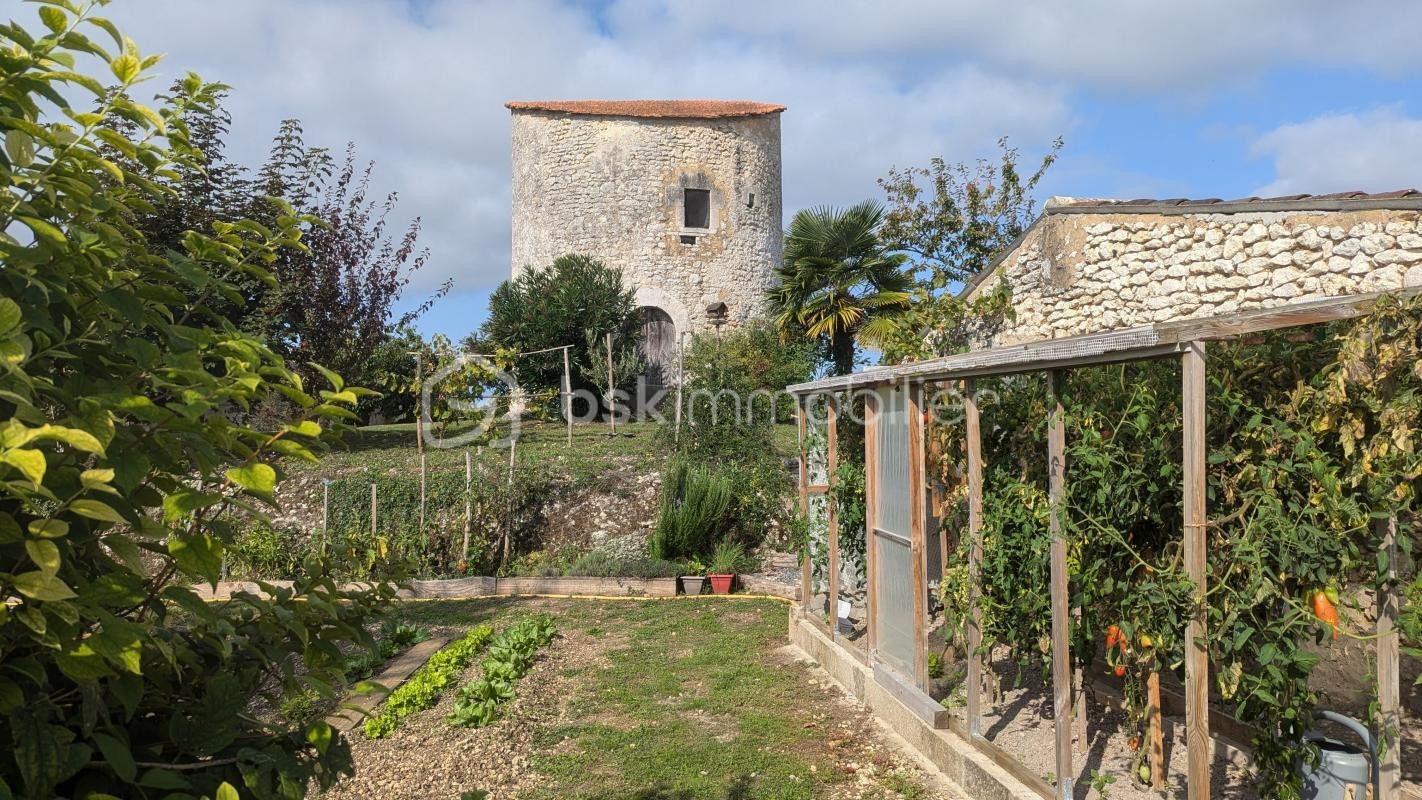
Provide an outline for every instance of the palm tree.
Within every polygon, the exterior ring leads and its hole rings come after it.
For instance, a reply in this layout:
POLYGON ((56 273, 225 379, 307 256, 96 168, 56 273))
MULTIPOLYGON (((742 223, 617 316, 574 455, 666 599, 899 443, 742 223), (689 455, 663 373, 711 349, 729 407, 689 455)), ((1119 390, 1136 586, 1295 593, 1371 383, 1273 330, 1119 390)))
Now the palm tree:
POLYGON ((778 285, 767 296, 783 336, 802 330, 810 337, 827 337, 836 374, 852 373, 857 342, 871 346, 892 329, 892 318, 908 308, 913 277, 903 269, 904 256, 889 253, 877 234, 885 212, 880 203, 865 201, 848 208, 815 207, 797 212, 786 233, 783 264, 776 270, 778 285))

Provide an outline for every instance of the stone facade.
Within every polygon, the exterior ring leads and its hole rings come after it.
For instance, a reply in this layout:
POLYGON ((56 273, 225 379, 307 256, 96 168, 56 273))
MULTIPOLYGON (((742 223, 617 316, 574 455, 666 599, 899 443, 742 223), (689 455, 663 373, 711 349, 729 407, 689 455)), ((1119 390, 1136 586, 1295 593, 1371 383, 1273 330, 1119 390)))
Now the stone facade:
POLYGON ((584 253, 622 270, 627 284, 636 291, 638 305, 663 310, 675 328, 674 335, 711 329, 707 307, 724 302, 727 322, 732 324, 760 316, 782 248, 780 106, 716 101, 584 101, 569 103, 512 103, 512 272, 547 264, 565 253, 584 253), (688 227, 686 206, 697 189, 709 193, 709 213, 704 227, 688 227))
POLYGON ((1297 207, 1309 201, 1231 203, 1225 213, 1211 212, 1208 205, 1120 204, 1053 198, 1043 215, 970 295, 985 293, 1003 279, 1010 285, 1016 318, 997 338, 996 344, 1010 344, 1265 308, 1346 295, 1422 286, 1422 212, 1414 199, 1397 201, 1397 208, 1378 207, 1377 201, 1320 203, 1321 211, 1297 207))

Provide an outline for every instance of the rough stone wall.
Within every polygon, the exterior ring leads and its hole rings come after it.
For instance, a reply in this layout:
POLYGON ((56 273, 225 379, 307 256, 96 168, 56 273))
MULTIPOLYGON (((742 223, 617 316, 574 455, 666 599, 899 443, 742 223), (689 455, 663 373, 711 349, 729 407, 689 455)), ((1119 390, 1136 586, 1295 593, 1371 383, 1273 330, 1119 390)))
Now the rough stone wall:
POLYGON ((765 311, 763 299, 782 251, 780 128, 779 114, 708 120, 682 120, 572 115, 537 111, 515 111, 512 115, 513 185, 512 269, 515 276, 528 266, 544 266, 563 253, 584 253, 623 270, 628 285, 637 290, 639 304, 659 306, 671 316, 678 332, 706 330, 708 303, 725 302, 731 323, 758 317, 765 311), (711 205, 709 229, 683 227, 683 189, 709 189, 711 205), (682 236, 696 236, 695 244, 683 243, 682 236))
POLYGON ((1422 286, 1422 224, 1418 211, 1362 210, 1326 212, 1257 212, 1222 214, 1088 213, 1048 213, 1001 263, 1001 277, 986 278, 971 294, 987 292, 1001 279, 1009 283, 1016 316, 995 343, 1010 344, 1291 304, 1328 297, 1422 286))

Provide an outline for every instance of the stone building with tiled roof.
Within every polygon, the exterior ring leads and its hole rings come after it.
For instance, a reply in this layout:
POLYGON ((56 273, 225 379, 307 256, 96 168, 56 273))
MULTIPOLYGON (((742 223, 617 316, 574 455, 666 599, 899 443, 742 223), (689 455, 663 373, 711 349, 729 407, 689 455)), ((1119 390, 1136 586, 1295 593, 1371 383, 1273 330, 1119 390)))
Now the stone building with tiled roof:
POLYGON ((507 103, 512 119, 512 271, 515 276, 529 266, 544 266, 565 253, 586 254, 622 271, 644 312, 644 351, 651 365, 651 382, 665 382, 679 336, 760 316, 782 248, 780 105, 745 101, 697 100, 576 100, 507 103))

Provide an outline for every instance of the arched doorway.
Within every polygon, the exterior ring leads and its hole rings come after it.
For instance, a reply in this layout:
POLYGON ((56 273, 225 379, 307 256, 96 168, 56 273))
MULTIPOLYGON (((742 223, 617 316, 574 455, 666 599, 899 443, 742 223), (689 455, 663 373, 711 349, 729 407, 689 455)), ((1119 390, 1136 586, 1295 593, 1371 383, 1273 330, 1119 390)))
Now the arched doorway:
POLYGON ((654 306, 643 306, 637 310, 641 321, 641 337, 640 352, 647 365, 646 370, 647 383, 651 386, 666 386, 672 384, 676 376, 677 334, 675 325, 670 315, 662 309, 654 306))

